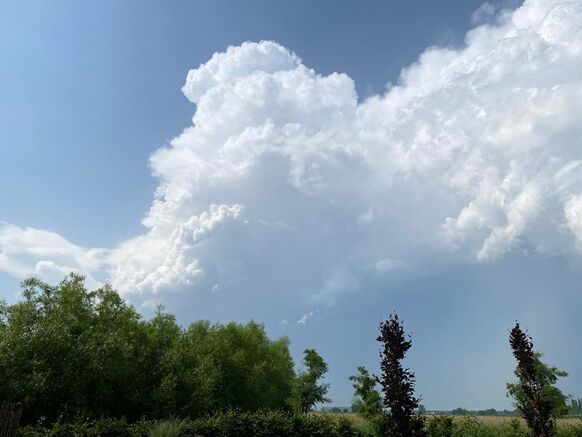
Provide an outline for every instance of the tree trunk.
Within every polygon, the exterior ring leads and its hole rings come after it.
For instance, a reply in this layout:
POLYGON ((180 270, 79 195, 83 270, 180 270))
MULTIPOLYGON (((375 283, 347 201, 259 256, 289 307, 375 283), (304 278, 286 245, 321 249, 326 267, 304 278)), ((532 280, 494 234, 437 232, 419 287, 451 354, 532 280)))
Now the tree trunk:
POLYGON ((0 436, 5 437, 15 437, 19 424, 22 411, 19 405, 5 401, 0 402, 0 436))

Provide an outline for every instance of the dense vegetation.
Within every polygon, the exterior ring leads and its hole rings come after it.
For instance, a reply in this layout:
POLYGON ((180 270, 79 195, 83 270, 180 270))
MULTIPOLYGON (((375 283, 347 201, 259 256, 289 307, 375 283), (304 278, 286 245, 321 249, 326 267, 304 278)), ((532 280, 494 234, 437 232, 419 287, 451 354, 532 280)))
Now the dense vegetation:
POLYGON ((340 417, 336 418, 329 416, 265 410, 254 412, 228 411, 193 420, 168 420, 159 422, 142 420, 131 423, 122 419, 105 419, 90 421, 78 421, 26 427, 20 430, 19 437, 71 437, 84 436, 99 437, 103 436, 112 437, 187 437, 191 436, 218 437, 280 436, 299 437, 305 436, 320 437, 353 437, 364 436, 349 419, 340 417))
MULTIPOLYGON (((19 431, 19 437, 76 437, 80 436, 135 437, 186 437, 193 436, 216 437, 278 436, 375 437, 380 435, 373 430, 354 415, 302 414, 273 411, 243 412, 229 411, 193 420, 168 420, 162 421, 140 420, 133 423, 123 419, 104 419, 84 421, 60 422, 48 425, 27 426, 19 431)), ((467 415, 460 417, 443 416, 427 417, 426 428, 428 437, 532 437, 524 422, 516 418, 505 418, 508 420, 486 420, 467 415)), ((556 437, 582 437, 582 423, 578 419, 565 420, 558 425, 556 437)))
MULTIPOLYGON (((541 362, 541 354, 534 352, 532 339, 517 325, 511 332, 510 345, 517 361, 516 382, 507 384, 507 392, 524 418, 487 422, 464 413, 462 417, 422 415, 424 410, 414 392, 414 373, 401 364, 412 343, 396 314, 380 324, 378 340, 381 344, 381 375, 373 376, 362 366, 351 379, 355 391, 352 415, 311 413, 315 405, 327 402, 328 385, 321 382, 329 366, 314 349, 305 349, 302 368, 296 372, 286 337, 274 340, 268 338, 262 325, 254 323, 221 325, 203 321, 196 322, 185 329, 179 326, 173 316, 159 308, 152 320, 145 320, 109 286, 93 291, 86 290, 82 276, 72 274, 55 287, 32 278, 23 282, 22 300, 12 305, 0 301, 0 399, 20 403, 24 409, 24 426, 19 432, 23 437, 66 436, 271 436, 386 436, 399 437, 422 436, 439 437, 500 436, 515 437, 582 436, 582 423, 558 423, 558 417, 568 412, 567 397, 553 384, 567 373, 541 362)), ((582 401, 574 399, 570 413, 579 413, 582 401)))
POLYGON ((151 320, 146 321, 109 286, 90 292, 85 289, 83 277, 72 275, 55 287, 34 279, 23 282, 23 300, 13 305, 0 304, 0 399, 22 403, 25 423, 34 423, 42 417, 49 422, 79 418, 124 417, 130 420, 175 416, 195 418, 218 411, 236 408, 248 411, 263 409, 288 410, 301 403, 303 409, 309 409, 326 394, 318 382, 328 365, 312 350, 306 351, 307 364, 316 363, 317 369, 306 368, 297 381, 286 337, 270 341, 261 325, 251 322, 245 325, 230 323, 226 325, 197 322, 185 329, 178 326, 174 317, 159 310, 151 320))

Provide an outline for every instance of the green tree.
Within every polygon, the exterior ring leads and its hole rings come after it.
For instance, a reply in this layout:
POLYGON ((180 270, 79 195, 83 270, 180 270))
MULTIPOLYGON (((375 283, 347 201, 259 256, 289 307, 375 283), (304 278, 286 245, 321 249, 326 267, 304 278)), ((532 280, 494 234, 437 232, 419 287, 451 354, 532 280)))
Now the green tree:
POLYGON ((179 332, 178 336, 160 358, 161 376, 160 383, 155 391, 157 403, 168 408, 157 415, 180 415, 195 416, 212 412, 217 410, 234 408, 248 410, 256 410, 261 408, 288 409, 294 381, 293 362, 288 349, 288 340, 284 338, 272 341, 268 338, 262 325, 251 322, 246 325, 231 323, 227 325, 211 324, 206 321, 194 322, 185 332, 179 332))
POLYGON ((507 395, 514 400, 516 408, 521 411, 528 425, 536 437, 554 436, 556 432, 555 419, 568 412, 567 398, 555 384, 559 378, 567 376, 567 372, 541 362, 541 353, 534 352, 532 339, 522 330, 517 322, 510 335, 510 344, 517 362, 515 375, 519 381, 507 384, 507 395))
POLYGON ((353 382, 354 392, 354 399, 352 405, 352 410, 360 414, 369 420, 374 420, 382 412, 382 400, 380 395, 376 388, 376 380, 368 371, 365 367, 361 366, 357 368, 359 374, 350 376, 350 380, 353 382))
POLYGON ((178 325, 173 315, 165 313, 160 306, 153 319, 146 321, 109 286, 93 291, 86 290, 83 277, 73 274, 54 287, 32 278, 23 282, 23 299, 12 306, 0 301, 0 399, 21 402, 24 408, 26 422, 34 422, 43 415, 50 422, 60 417, 64 419, 108 417, 125 417, 131 420, 144 416, 154 418, 180 415, 196 417, 222 409, 234 408, 246 410, 271 409, 289 409, 295 382, 294 364, 289 352, 287 337, 271 341, 267 336, 263 326, 255 323, 220 325, 203 321, 194 323, 186 330, 178 325))
POLYGON ((306 369, 298 373, 295 384, 296 392, 296 398, 297 408, 303 412, 307 412, 319 403, 329 403, 330 401, 326 396, 329 388, 329 384, 320 383, 320 381, 328 370, 327 364, 321 356, 313 349, 305 349, 303 363, 306 369))
POLYGON ((129 306, 108 286, 89 293, 85 288, 83 277, 72 274, 55 287, 34 279, 23 281, 23 300, 13 305, 0 307, 1 322, 0 339, 0 398, 22 402, 28 419, 44 416, 51 420, 61 415, 66 417, 81 414, 98 415, 102 414, 120 415, 132 410, 140 400, 141 374, 140 361, 140 340, 143 334, 140 323, 140 316, 129 306))

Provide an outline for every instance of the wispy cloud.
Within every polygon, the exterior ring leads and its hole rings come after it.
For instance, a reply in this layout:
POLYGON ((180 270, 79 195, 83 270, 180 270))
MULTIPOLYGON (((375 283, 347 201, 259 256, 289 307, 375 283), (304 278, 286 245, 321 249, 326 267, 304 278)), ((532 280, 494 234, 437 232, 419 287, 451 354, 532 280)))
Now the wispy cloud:
POLYGON ((314 311, 310 311, 302 316, 296 323, 300 325, 306 325, 308 320, 314 315, 314 311))

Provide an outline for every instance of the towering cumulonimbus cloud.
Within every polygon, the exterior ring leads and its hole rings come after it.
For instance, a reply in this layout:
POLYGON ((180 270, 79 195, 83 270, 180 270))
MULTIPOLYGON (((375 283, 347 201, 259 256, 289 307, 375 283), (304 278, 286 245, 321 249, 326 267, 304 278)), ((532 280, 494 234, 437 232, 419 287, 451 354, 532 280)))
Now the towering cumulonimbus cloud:
MULTIPOLYGON (((359 103, 353 82, 345 73, 322 76, 304 65, 297 55, 273 41, 249 42, 213 55, 208 62, 189 72, 182 92, 196 107, 192 125, 151 157, 151 169, 160 182, 154 202, 142 221, 148 231, 112 249, 98 252, 114 286, 129 295, 136 294, 149 297, 172 289, 215 290, 236 286, 241 291, 271 287, 276 276, 279 287, 271 291, 303 299, 314 305, 333 303, 341 294, 353 292, 369 279, 382 280, 419 274, 451 262, 486 262, 516 250, 547 255, 579 254, 582 247, 582 1, 527 0, 518 10, 497 12, 493 21, 479 26, 467 33, 465 46, 460 49, 429 47, 414 64, 403 71, 398 83, 385 92, 359 103)), ((93 264, 78 264, 75 268, 87 272, 93 264)), ((0 232, 0 256, 7 256, 4 251, 0 232)))

